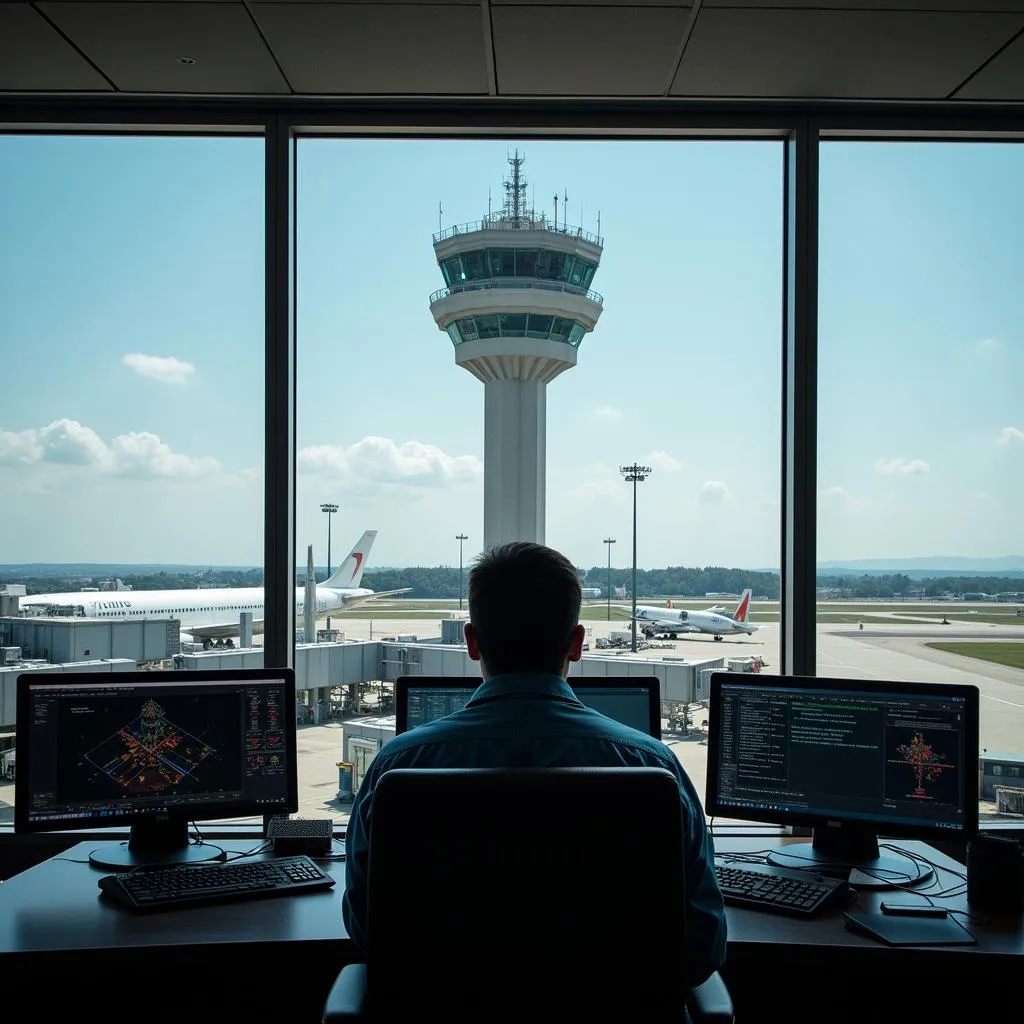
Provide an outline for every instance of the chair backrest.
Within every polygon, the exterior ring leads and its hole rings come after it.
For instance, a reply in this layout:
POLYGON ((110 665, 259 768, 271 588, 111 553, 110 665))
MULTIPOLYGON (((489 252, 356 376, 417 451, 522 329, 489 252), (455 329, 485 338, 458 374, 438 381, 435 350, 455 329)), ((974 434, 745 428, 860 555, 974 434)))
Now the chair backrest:
POLYGON ((512 1012, 513 1006, 532 1013, 562 1005, 579 1015, 590 1005, 606 1015, 615 1007, 680 1007, 685 931, 682 809, 676 779, 664 768, 630 768, 454 769, 403 769, 386 772, 378 782, 370 812, 367 922, 369 951, 367 977, 372 1001, 384 1014, 416 1007, 421 1014, 435 1000, 441 1014, 512 1012))

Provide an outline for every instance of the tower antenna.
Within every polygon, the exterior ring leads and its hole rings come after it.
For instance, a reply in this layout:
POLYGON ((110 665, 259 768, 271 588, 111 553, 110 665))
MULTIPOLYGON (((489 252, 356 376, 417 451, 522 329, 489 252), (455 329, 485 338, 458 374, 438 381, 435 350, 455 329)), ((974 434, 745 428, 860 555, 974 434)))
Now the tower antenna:
POLYGON ((443 232, 442 219, 443 211, 442 204, 440 200, 438 205, 439 219, 439 234, 443 232))
POLYGON ((520 218, 525 212, 526 207, 525 196, 528 182, 522 172, 522 168, 525 162, 525 158, 520 156, 517 148, 514 155, 508 158, 508 162, 512 169, 512 177, 503 182, 506 195, 504 216, 515 221, 517 226, 520 218))
POLYGON ((558 207, 559 197, 557 193, 553 196, 554 202, 554 230, 557 231, 558 227, 558 207))

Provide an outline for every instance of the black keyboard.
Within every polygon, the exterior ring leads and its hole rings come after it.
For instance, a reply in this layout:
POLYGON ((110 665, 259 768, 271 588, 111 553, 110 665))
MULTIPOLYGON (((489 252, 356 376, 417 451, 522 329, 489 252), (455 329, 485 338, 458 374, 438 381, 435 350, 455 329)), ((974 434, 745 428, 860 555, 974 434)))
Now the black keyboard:
POLYGON ((305 855, 295 855, 242 863, 202 863, 197 865, 154 869, 141 869, 102 877, 97 884, 103 893, 134 911, 147 912, 263 898, 330 889, 336 881, 305 855))
POLYGON ((715 871, 724 900, 728 904, 778 913, 807 917, 814 915, 826 908, 845 902, 849 889, 846 880, 826 878, 804 872, 757 865, 738 867, 716 865, 715 871))

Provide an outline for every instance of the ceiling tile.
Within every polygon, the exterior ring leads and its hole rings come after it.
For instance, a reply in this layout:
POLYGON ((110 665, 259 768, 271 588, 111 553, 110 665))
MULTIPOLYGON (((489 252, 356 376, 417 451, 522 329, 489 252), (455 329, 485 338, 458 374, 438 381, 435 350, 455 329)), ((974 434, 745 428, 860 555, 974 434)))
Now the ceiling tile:
POLYGON ((479 4, 472 6, 421 4, 365 4, 312 2, 252 3, 253 14, 296 92, 315 94, 484 94, 488 93, 482 12, 479 4))
POLYGON ((1024 25, 1024 15, 862 11, 709 9, 700 12, 671 92, 675 96, 930 99, 943 98, 1024 25))
POLYGON ((1024 37, 1019 37, 997 56, 961 89, 955 95, 954 99, 985 100, 1024 100, 1024 37))
POLYGON ((999 12, 1024 13, 1024 0, 703 0, 703 8, 736 8, 757 9, 772 8, 853 10, 870 10, 882 12, 901 11, 956 11, 974 13, 999 12))
POLYGON ((110 84, 42 17, 26 3, 0 3, 0 91, 112 91, 110 84))
POLYGON ((243 4, 156 0, 142 3, 90 2, 41 2, 37 6, 123 91, 153 93, 275 94, 290 91, 243 4), (195 60, 191 65, 179 62, 180 56, 195 60))
POLYGON ((568 6, 496 6, 491 9, 498 91, 500 95, 605 96, 663 95, 672 72, 690 11, 688 7, 591 7, 585 10, 568 6))

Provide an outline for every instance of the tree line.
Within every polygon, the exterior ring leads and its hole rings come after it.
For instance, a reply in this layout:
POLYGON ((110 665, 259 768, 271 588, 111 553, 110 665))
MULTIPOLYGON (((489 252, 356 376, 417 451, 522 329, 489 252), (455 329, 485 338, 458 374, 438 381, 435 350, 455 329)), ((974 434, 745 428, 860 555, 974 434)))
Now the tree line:
MULTIPOLYGON (((702 598, 711 593, 739 594, 750 587, 755 600, 778 600, 780 592, 779 573, 720 567, 669 567, 660 569, 637 569, 637 593, 641 596, 671 596, 702 598)), ((915 580, 904 574, 875 575, 831 574, 817 576, 818 590, 834 590, 851 599, 901 599, 922 590, 927 598, 949 594, 1021 592, 1021 579, 998 577, 937 577, 915 580)), ((458 599, 461 579, 457 566, 369 570, 364 574, 361 585, 377 590, 412 588, 407 597, 414 599, 458 599)), ((197 572, 158 571, 120 576, 122 582, 136 590, 161 590, 224 587, 258 587, 263 585, 263 569, 214 569, 197 572)), ((29 594, 82 590, 82 577, 35 576, 0 582, 25 583, 29 594)), ((606 597, 609 581, 608 567, 597 566, 579 570, 582 585, 599 588, 606 597)), ((613 594, 620 588, 631 594, 632 578, 631 569, 611 568, 610 581, 613 594)), ((462 575, 463 594, 468 582, 468 568, 462 575)), ((322 567, 316 575, 322 581, 327 574, 322 567)), ((304 573, 298 573, 296 584, 303 585, 304 573)))

